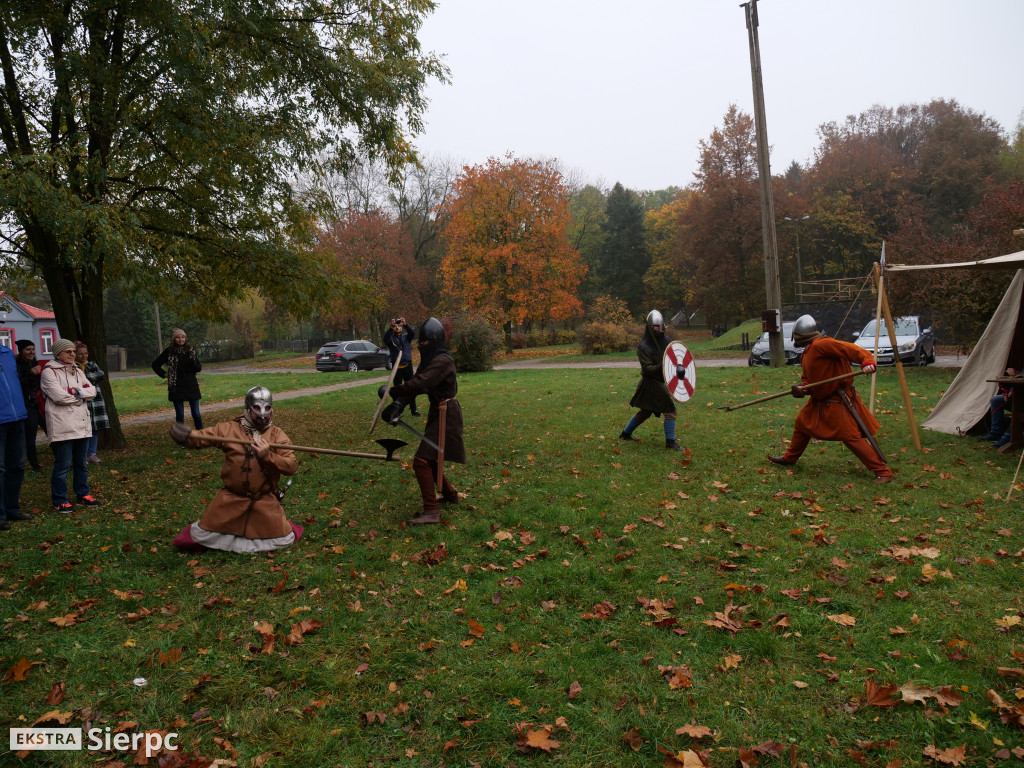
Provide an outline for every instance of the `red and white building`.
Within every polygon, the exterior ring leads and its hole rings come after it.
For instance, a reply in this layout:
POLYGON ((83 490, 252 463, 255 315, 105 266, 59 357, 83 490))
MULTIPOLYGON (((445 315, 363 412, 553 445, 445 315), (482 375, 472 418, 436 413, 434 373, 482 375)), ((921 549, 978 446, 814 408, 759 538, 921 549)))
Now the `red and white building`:
POLYGON ((36 347, 37 359, 52 359, 52 345, 59 337, 53 312, 19 302, 0 291, 0 344, 17 351, 16 342, 23 339, 30 339, 36 347))

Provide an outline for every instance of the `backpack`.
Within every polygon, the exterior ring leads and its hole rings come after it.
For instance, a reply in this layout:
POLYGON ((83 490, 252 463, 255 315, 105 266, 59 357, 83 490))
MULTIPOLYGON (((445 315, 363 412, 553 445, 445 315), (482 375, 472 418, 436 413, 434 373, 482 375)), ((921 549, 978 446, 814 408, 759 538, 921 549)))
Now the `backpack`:
MULTIPOLYGON (((36 405, 40 419, 45 420, 45 405, 46 399, 41 387, 41 386, 35 391, 36 405)), ((39 360, 40 370, 40 376, 48 361, 44 360, 39 360)))

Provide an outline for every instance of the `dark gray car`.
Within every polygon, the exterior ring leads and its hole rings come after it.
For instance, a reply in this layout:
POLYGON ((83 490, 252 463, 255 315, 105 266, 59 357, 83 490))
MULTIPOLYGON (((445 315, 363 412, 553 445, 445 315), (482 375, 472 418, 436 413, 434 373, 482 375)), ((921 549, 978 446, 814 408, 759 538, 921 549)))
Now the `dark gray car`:
POLYGON ((392 366, 390 356, 387 350, 378 347, 370 341, 361 340, 337 341, 324 344, 317 352, 315 366, 317 371, 333 371, 346 370, 352 372, 382 368, 390 370, 392 366))
MULTIPOLYGON (((752 345, 748 362, 748 366, 767 366, 771 364, 768 332, 764 332, 752 345)), ((799 365, 803 354, 803 348, 796 347, 791 338, 795 322, 783 322, 784 349, 787 365, 799 365)))

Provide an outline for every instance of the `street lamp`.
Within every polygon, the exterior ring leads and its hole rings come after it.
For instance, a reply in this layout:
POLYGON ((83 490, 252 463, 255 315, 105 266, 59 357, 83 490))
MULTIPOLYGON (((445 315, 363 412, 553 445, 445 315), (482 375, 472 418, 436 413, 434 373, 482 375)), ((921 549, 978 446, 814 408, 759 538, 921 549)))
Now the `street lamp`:
MULTIPOLYGON (((797 271, 796 298, 799 299, 802 297, 802 292, 799 286, 802 282, 802 268, 800 256, 799 236, 800 228, 796 227, 796 257, 797 271)), ((799 218, 784 217, 785 221, 798 224, 809 219, 811 215, 806 215, 799 218)))

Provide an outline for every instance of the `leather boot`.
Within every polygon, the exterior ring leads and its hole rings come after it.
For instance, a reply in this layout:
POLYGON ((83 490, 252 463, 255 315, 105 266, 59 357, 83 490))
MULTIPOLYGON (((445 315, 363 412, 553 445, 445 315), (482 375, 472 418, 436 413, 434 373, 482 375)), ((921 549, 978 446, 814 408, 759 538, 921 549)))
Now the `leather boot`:
POLYGON ((785 466, 791 466, 795 464, 795 462, 788 461, 782 456, 776 456, 768 455, 767 458, 771 463, 777 464, 785 466))
POLYGON ((666 440, 665 448, 669 450, 679 451, 683 451, 686 449, 675 440, 666 440))
POLYGON ((459 503, 459 496, 457 491, 452 484, 448 480, 446 473, 443 477, 443 482, 441 492, 442 494, 439 503, 450 505, 454 505, 459 503))
POLYGON ((423 505, 423 513, 419 516, 407 520, 407 525, 424 525, 441 523, 438 508, 438 502, 435 490, 435 471, 430 462, 416 457, 413 462, 414 473, 420 488, 423 505))

